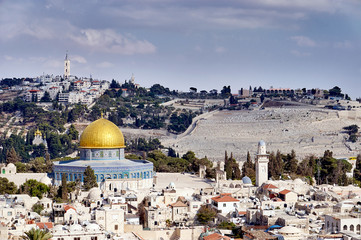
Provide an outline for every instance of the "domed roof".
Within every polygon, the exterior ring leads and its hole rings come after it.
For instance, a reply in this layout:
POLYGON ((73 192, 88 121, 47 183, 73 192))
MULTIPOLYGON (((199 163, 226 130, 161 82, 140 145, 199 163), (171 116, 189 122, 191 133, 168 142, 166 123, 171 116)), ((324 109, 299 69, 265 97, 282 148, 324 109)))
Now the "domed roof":
POLYGON ((100 230, 100 228, 98 224, 92 223, 88 225, 87 224, 86 229, 89 231, 96 231, 100 230))
POLYGON ((91 124, 86 127, 82 134, 80 138, 80 143, 78 147, 88 149, 97 149, 118 148, 125 148, 124 139, 123 135, 119 128, 115 124, 110 121, 103 118, 101 118, 91 123, 91 124))
POLYGON ((43 176, 40 180, 40 182, 46 185, 51 185, 52 183, 51 179, 49 177, 45 176, 43 176))
POLYGON ((57 232, 57 231, 61 231, 64 230, 64 226, 62 225, 55 225, 53 228, 53 230, 57 232))
POLYGON ((260 145, 258 146, 266 146, 266 143, 262 140, 260 140, 258 144, 260 145))
POLYGON ((252 180, 247 176, 243 177, 242 180, 243 184, 252 184, 252 180))
POLYGON ((69 232, 76 231, 82 231, 82 229, 81 225, 77 224, 72 224, 74 225, 71 225, 69 229, 71 231, 69 232))
POLYGON ((6 166, 9 168, 16 168, 16 166, 12 163, 10 163, 6 166))
POLYGON ((101 191, 99 188, 95 187, 91 189, 90 190, 88 195, 88 199, 92 200, 96 200, 100 199, 101 191))

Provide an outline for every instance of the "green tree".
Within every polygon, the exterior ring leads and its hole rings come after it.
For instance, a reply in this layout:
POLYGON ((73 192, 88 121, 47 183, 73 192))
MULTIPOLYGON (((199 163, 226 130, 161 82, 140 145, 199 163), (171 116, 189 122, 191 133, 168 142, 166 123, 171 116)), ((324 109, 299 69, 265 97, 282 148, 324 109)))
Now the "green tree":
POLYGON ((237 226, 232 222, 231 222, 224 221, 220 223, 217 228, 220 229, 226 229, 231 230, 237 226))
POLYGON ((285 157, 284 169, 289 172, 292 173, 296 173, 297 171, 298 164, 298 160, 296 159, 296 155, 294 150, 292 148, 291 154, 287 154, 286 159, 285 157))
POLYGON ((39 198, 40 199, 44 196, 42 195, 46 193, 49 191, 49 187, 48 186, 33 179, 28 179, 24 184, 20 186, 20 191, 21 193, 25 193, 31 196, 35 197, 35 196, 39 198))
POLYGON ((203 224, 207 224, 208 222, 213 221, 217 214, 215 210, 211 208, 209 208, 205 205, 203 205, 198 211, 196 215, 196 219, 197 219, 199 223, 203 224))
POLYGON ((329 89, 329 95, 332 96, 337 96, 335 97, 343 96, 343 94, 341 94, 341 88, 340 88, 337 86, 336 86, 331 89, 329 89))
POLYGON ((37 204, 39 203, 35 204, 32 206, 32 211, 38 213, 40 216, 41 211, 45 210, 43 209, 45 208, 41 205, 43 204, 37 204))
POLYGON ((32 228, 32 229, 23 233, 25 234, 22 238, 25 240, 48 240, 52 238, 52 234, 44 230, 32 228))
POLYGON ((68 134, 72 141, 73 140, 77 140, 79 135, 79 132, 78 132, 73 124, 71 124, 68 131, 68 134))
POLYGON ((84 180, 83 187, 85 191, 87 191, 94 187, 98 187, 98 185, 96 181, 96 177, 94 173, 94 170, 89 166, 88 165, 84 172, 84 180))
POLYGON ((20 157, 16 152, 13 146, 11 149, 7 151, 6 156, 6 160, 7 164, 12 163, 14 164, 22 160, 21 159, 20 157))
POLYGON ((255 171, 255 165, 252 160, 250 154, 248 150, 247 155, 247 159, 245 163, 243 164, 242 169, 242 173, 241 177, 249 176, 248 177, 253 181, 251 182, 255 181, 256 176, 255 171))
POLYGON ((49 92, 45 91, 44 96, 39 100, 42 102, 51 102, 52 100, 50 96, 49 92))
POLYGON ((68 199, 67 182, 66 175, 64 174, 62 174, 62 180, 61 193, 61 197, 63 200, 67 200, 68 199))
POLYGON ((8 182, 10 181, 6 178, 0 177, 0 195, 9 194, 15 194, 17 191, 17 187, 14 182, 8 182))

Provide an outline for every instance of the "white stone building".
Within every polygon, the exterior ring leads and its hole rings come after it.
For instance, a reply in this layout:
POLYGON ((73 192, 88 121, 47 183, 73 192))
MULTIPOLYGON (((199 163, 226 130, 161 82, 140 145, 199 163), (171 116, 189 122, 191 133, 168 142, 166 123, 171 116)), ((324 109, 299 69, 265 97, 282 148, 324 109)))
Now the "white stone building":
POLYGON ((212 208, 216 209, 218 213, 222 213, 223 215, 240 209, 240 202, 239 200, 232 197, 230 193, 224 193, 212 198, 212 202, 211 204, 212 208))

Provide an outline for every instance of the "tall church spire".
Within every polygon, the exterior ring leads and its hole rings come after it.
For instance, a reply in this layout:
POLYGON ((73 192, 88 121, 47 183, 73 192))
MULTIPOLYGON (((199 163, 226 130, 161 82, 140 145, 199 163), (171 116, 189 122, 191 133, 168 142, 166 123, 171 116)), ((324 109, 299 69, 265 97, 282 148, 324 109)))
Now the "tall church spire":
POLYGON ((70 74, 70 60, 68 58, 68 52, 67 50, 64 62, 64 78, 67 79, 69 78, 70 74))

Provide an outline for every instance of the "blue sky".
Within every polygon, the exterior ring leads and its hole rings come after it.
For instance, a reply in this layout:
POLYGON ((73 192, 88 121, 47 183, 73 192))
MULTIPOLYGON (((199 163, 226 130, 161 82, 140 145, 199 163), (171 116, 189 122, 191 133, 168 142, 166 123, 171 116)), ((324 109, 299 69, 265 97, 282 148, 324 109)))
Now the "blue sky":
POLYGON ((67 49, 71 60, 71 74, 86 77, 92 75, 94 78, 123 81, 130 78, 133 72, 137 82, 146 87, 159 83, 172 89, 187 90, 192 86, 201 90, 220 89, 225 85, 231 85, 233 93, 242 87, 252 86, 294 88, 319 88, 328 89, 338 85, 353 98, 361 96, 361 1, 357 0, 244 0, 240 1, 194 0, 173 1, 169 0, 134 0, 126 1, 97 0, 68 1, 62 0, 34 1, 0 0, 0 78, 9 77, 39 76, 44 73, 58 75, 63 74, 63 61, 67 49))

